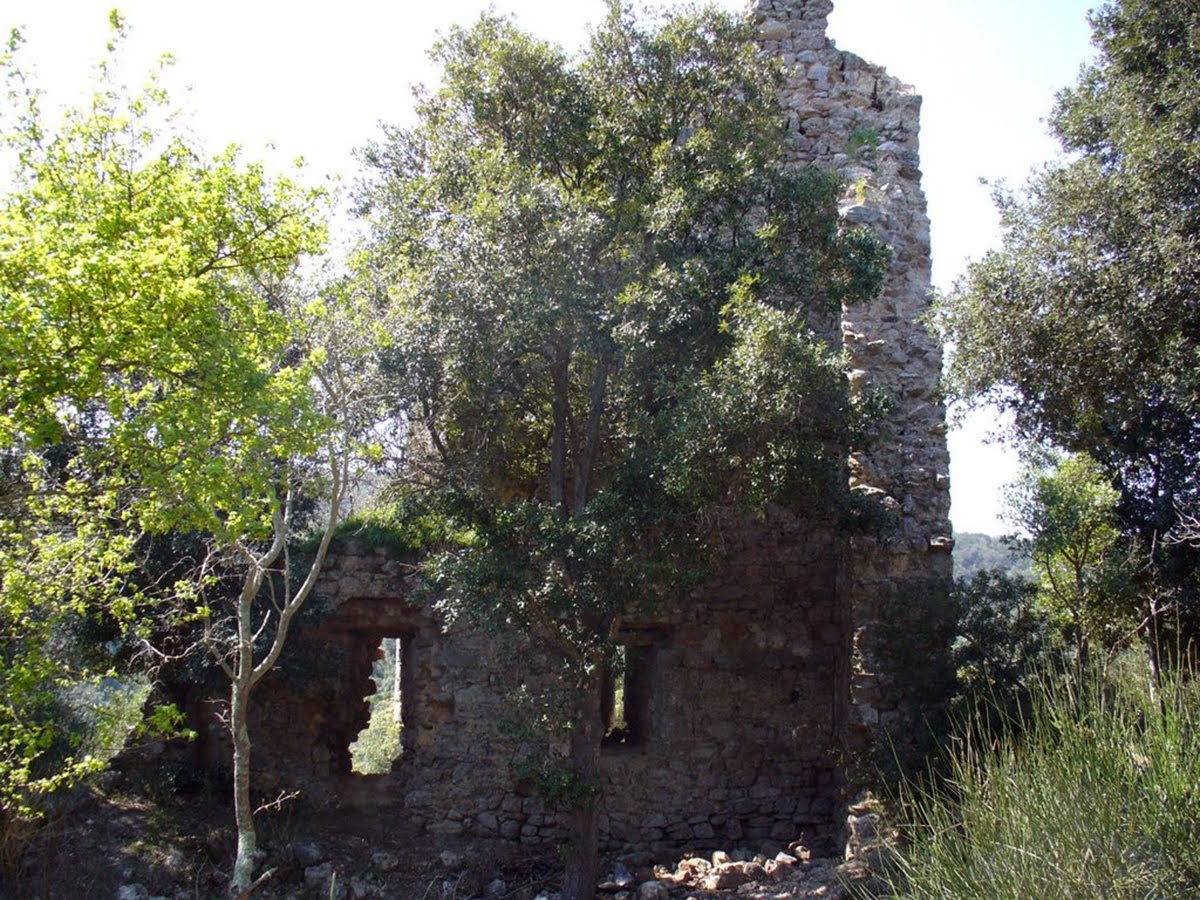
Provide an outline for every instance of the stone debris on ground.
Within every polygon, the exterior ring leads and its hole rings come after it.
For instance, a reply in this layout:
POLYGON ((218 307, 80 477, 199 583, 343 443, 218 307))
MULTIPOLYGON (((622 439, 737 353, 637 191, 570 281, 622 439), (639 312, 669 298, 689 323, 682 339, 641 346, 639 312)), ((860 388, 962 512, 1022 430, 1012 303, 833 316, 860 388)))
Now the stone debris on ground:
POLYGON ((318 866, 327 859, 327 851, 318 841, 305 837, 299 837, 291 841, 290 847, 293 858, 298 866, 305 869, 318 866))
POLYGON ((636 891, 628 890, 613 894, 613 900, 667 900, 674 898, 693 900, 714 896, 731 895, 759 900, 782 900, 786 898, 827 898, 833 900, 849 897, 849 884, 864 881, 870 877, 870 871, 863 862, 814 859, 802 845, 794 844, 786 849, 770 853, 753 853, 747 850, 717 851, 706 857, 691 856, 681 859, 674 868, 655 867, 653 880, 641 882, 636 891))
MULTIPOLYGON (((871 864, 887 843, 876 802, 869 796, 851 809, 848 819, 850 839, 847 849, 851 856, 848 860, 815 858, 799 840, 784 847, 768 844, 757 852, 744 848, 716 851, 706 855, 685 855, 673 865, 636 866, 632 869, 619 859, 597 888, 601 900, 703 900, 714 897, 733 896, 755 900, 848 900, 854 887, 875 896, 886 896, 885 885, 874 876, 871 864)), ((531 900, 558 900, 558 894, 546 892, 531 900)))

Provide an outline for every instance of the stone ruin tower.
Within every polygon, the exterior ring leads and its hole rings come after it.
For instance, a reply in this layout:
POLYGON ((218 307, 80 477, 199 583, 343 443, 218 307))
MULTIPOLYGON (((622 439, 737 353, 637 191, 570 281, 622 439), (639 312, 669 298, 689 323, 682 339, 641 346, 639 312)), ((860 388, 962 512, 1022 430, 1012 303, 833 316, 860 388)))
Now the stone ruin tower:
MULTIPOLYGON (((825 35, 831 0, 753 0, 749 12, 760 28, 763 52, 780 55, 788 71, 781 94, 792 160, 837 171, 847 184, 842 220, 873 229, 894 251, 882 294, 871 303, 844 309, 831 337, 849 351, 851 391, 880 391, 891 403, 877 443, 847 460, 851 486, 885 525, 848 537, 833 516, 817 522, 778 507, 727 535, 725 561, 714 579, 674 608, 624 623, 623 735, 602 752, 601 838, 609 849, 702 850, 800 838, 814 844, 837 836, 847 797, 847 762, 890 726, 902 727, 914 688, 904 680, 940 650, 922 613, 897 622, 897 611, 923 609, 911 599, 947 585, 952 571, 944 410, 937 395, 941 350, 918 320, 930 301, 929 227, 917 164, 919 97, 882 69, 835 47, 825 35), (897 633, 909 659, 897 666, 888 641, 897 633)), ((298 788, 309 801, 350 807, 435 834, 544 845, 559 838, 558 818, 513 772, 514 743, 498 729, 508 705, 503 673, 515 667, 495 637, 443 622, 436 611, 409 600, 414 563, 384 549, 347 545, 331 558, 317 593, 296 625, 280 665, 260 686, 252 711, 254 733, 272 736, 254 748, 257 788, 265 793, 298 788), (386 637, 398 659, 402 750, 387 774, 353 774, 349 746, 367 725, 372 666, 386 637)), ((228 758, 223 725, 197 701, 198 753, 210 765, 228 758)))
MULTIPOLYGON (((877 536, 851 537, 846 558, 842 600, 849 614, 851 647, 850 710, 846 739, 851 749, 861 749, 884 727, 899 722, 907 686, 889 671, 889 633, 903 626, 893 618, 911 596, 944 589, 952 576, 949 478, 945 412, 938 389, 942 360, 941 347, 920 322, 931 300, 930 228, 919 168, 919 117, 922 97, 883 69, 835 46, 826 34, 833 0, 750 0, 747 10, 759 27, 763 52, 781 57, 787 74, 779 100, 786 110, 790 158, 798 165, 813 165, 839 173, 847 186, 840 210, 844 223, 869 227, 894 251, 881 295, 873 302, 843 309, 840 334, 851 361, 851 393, 880 390, 891 406, 879 440, 871 450, 850 455, 851 489, 894 515, 896 528, 877 536)), ((913 634, 906 664, 920 664, 923 638, 933 653, 937 636, 913 634)))

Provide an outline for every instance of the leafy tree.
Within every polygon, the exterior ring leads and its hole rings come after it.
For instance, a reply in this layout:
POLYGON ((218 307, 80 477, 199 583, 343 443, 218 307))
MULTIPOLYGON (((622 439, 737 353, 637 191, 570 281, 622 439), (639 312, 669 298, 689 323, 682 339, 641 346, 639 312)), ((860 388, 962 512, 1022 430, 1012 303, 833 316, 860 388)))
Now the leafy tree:
POLYGON ((321 196, 243 162, 233 147, 210 159, 171 128, 167 95, 156 79, 133 95, 114 83, 111 71, 124 26, 114 12, 114 35, 89 106, 68 112, 57 128, 48 124, 14 57, 21 39, 15 32, 3 61, 9 89, 2 136, 14 162, 10 191, 0 202, 0 459, 0 643, 6 664, 0 674, 5 711, 0 724, 0 803, 5 823, 29 818, 37 798, 95 768, 92 759, 69 756, 47 772, 42 767, 57 727, 44 713, 57 686, 89 674, 62 650, 62 634, 77 619, 96 621, 115 635, 126 656, 189 620, 204 622, 206 643, 230 676, 238 845, 234 887, 243 892, 251 882, 254 846, 245 704, 253 687, 279 656, 290 619, 311 589, 338 515, 351 464, 352 436, 361 425, 362 371, 373 332, 355 315, 352 295, 339 288, 313 298, 292 287, 302 258, 322 248, 321 196), (287 540, 302 523, 296 501, 303 495, 324 500, 323 538, 306 571, 294 579, 287 540), (151 565, 148 554, 186 546, 195 552, 151 565), (235 603, 228 618, 216 602, 232 593, 235 603), (255 639, 269 642, 256 656, 255 639))
POLYGON ((1085 455, 1064 458, 1052 471, 1033 472, 1016 505, 1016 519, 1031 536, 1032 552, 1038 587, 1038 598, 1072 640, 1080 663, 1086 662, 1090 646, 1098 645, 1106 651, 1122 646, 1135 632, 1136 595, 1133 589, 1129 549, 1116 525, 1117 492, 1107 481, 1100 465, 1085 455))
MULTIPOLYGON (((251 796, 251 740, 248 716, 251 696, 258 683, 276 664, 286 644, 291 623, 315 587, 354 479, 379 453, 369 440, 382 415, 382 397, 377 391, 376 354, 383 337, 372 323, 372 310, 349 282, 328 287, 323 297, 301 305, 284 302, 279 320, 287 339, 277 347, 277 355, 262 360, 273 387, 300 392, 307 414, 278 421, 262 416, 253 422, 270 441, 269 470, 254 492, 247 491, 221 531, 201 529, 209 545, 197 580, 204 645, 230 683, 229 725, 233 742, 234 804, 238 844, 230 893, 247 897, 270 872, 255 880, 257 840, 251 796), (317 533, 316 546, 300 554, 293 553, 300 537, 317 533), (316 500, 319 509, 306 513, 316 500)), ((237 459, 238 441, 223 445, 230 478, 241 478, 247 461, 237 459)))
POLYGON ((977 573, 988 571, 1003 571, 1014 577, 1021 578, 1030 576, 1030 566, 1025 547, 1007 539, 979 533, 955 532, 954 561, 956 576, 960 578, 971 578, 977 573))
POLYGON ((951 650, 958 684, 956 704, 970 714, 996 715, 996 726, 1021 721, 1021 713, 1028 703, 1030 691, 1040 676, 1044 676, 1054 660, 1052 634, 1048 613, 1037 601, 1037 585, 1000 569, 982 569, 955 582, 954 599, 957 610, 957 634, 951 650))
POLYGON ((945 338, 957 345, 949 371, 951 390, 961 398, 986 398, 1013 412, 1020 435, 1091 455, 1114 479, 1122 494, 1122 524, 1146 537, 1167 532, 1179 507, 1196 502, 1200 433, 1200 88, 1200 7, 1189 0, 1121 0, 1103 5, 1091 17, 1099 58, 1058 99, 1049 124, 1068 156, 1033 176, 1022 194, 998 193, 1004 245, 970 267, 966 278, 940 306, 937 317, 945 338))
POLYGON ((365 155, 376 172, 362 199, 375 231, 370 264, 393 301, 397 344, 392 363, 412 435, 410 491, 437 498, 458 526, 461 541, 428 559, 427 570, 447 613, 522 635, 545 656, 563 693, 557 725, 568 749, 564 767, 545 779, 568 804, 571 834, 564 897, 591 897, 596 881, 596 799, 604 670, 615 664, 621 617, 683 595, 702 573, 715 510, 835 498, 845 489, 841 462, 851 417, 840 360, 814 332, 812 321, 877 289, 886 254, 871 238, 837 230, 835 180, 816 171, 786 171, 772 71, 757 53, 750 26, 710 8, 645 25, 615 2, 584 53, 575 60, 492 16, 449 34, 433 51, 445 71, 441 89, 424 97, 415 129, 391 131, 365 155))

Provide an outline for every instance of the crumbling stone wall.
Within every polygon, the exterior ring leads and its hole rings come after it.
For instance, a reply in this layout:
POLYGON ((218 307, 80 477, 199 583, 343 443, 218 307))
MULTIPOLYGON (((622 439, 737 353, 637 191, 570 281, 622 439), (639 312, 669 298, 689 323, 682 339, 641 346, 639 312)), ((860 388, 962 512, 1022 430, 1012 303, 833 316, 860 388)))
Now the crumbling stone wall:
MULTIPOLYGON (((626 622, 629 642, 643 647, 643 664, 631 689, 641 697, 637 740, 604 749, 602 837, 611 847, 706 849, 759 840, 832 837, 839 826, 846 749, 860 749, 904 715, 909 698, 904 682, 887 670, 881 640, 889 598, 950 580, 949 500, 943 407, 936 395, 941 350, 918 321, 930 299, 929 229, 917 160, 920 97, 880 68, 835 48, 825 35, 830 0, 755 0, 749 10, 761 29, 763 51, 781 56, 789 71, 779 99, 787 112, 790 153, 797 165, 814 164, 840 172, 848 186, 841 213, 847 226, 869 226, 893 248, 894 259, 880 298, 842 312, 840 336, 849 355, 851 392, 880 391, 891 404, 877 444, 848 461, 852 488, 889 520, 882 528, 847 538, 832 517, 811 519, 781 508, 731 529, 716 579, 652 620, 626 622)), ((442 620, 411 597, 413 563, 378 550, 343 545, 336 551, 276 670, 261 684, 252 710, 257 786, 262 793, 299 789, 312 801, 388 810, 432 832, 542 843, 559 837, 557 817, 512 778, 519 745, 501 731, 514 674, 537 667, 524 657, 518 667, 502 639, 442 620), (386 776, 352 775, 348 746, 367 724, 372 662, 383 637, 401 637, 403 649, 403 752, 386 776)))
POLYGON ((891 671, 885 619, 898 597, 908 603, 941 590, 950 582, 952 546, 945 410, 937 390, 942 360, 940 346, 922 323, 931 295, 930 233, 919 167, 920 95, 881 68, 836 47, 826 34, 832 0, 751 0, 749 11, 760 27, 763 51, 781 57, 788 75, 779 98, 786 111, 791 156, 797 165, 815 165, 838 172, 847 185, 840 211, 845 225, 869 227, 894 251, 882 293, 872 302, 843 309, 842 337, 851 362, 850 383, 852 393, 879 392, 891 407, 872 449, 851 455, 851 488, 890 514, 890 527, 850 539, 843 600, 852 623, 851 718, 846 737, 851 748, 862 749, 878 738, 881 729, 902 725, 913 698, 900 673, 891 671))
MULTIPOLYGON (((684 601, 648 619, 625 622, 627 643, 643 647, 640 689, 645 723, 636 741, 604 747, 601 837, 611 848, 714 848, 750 841, 830 838, 841 798, 840 737, 845 719, 847 628, 838 597, 837 538, 827 522, 815 527, 787 510, 777 509, 730 535, 719 577, 684 601)), ((500 728, 516 676, 537 671, 536 660, 509 654, 503 640, 463 626, 446 627, 435 612, 409 600, 412 569, 383 551, 344 546, 335 554, 277 669, 262 682, 252 708, 257 788, 262 794, 299 790, 311 801, 387 809, 434 834, 499 837, 535 845, 560 838, 558 815, 513 779, 521 747, 500 728), (367 724, 371 663, 382 637, 403 637, 403 751, 386 776, 352 774, 348 746, 367 724)))

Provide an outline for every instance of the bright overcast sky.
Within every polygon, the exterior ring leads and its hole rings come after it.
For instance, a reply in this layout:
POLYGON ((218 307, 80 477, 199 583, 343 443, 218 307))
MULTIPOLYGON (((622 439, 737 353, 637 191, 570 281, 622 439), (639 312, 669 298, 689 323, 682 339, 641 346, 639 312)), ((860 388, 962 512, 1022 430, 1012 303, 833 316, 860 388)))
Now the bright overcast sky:
MULTIPOLYGON (((314 174, 354 179, 352 150, 377 135, 377 123, 410 121, 412 84, 435 79, 425 54, 436 32, 454 23, 471 23, 489 4, 475 0, 444 0, 434 3, 356 0, 305 4, 294 0, 129 0, 119 5, 130 27, 129 69, 140 76, 162 52, 170 52, 177 61, 169 80, 176 102, 192 112, 193 127, 214 149, 236 140, 250 157, 282 161, 304 155, 314 174)), ((1057 89, 1069 84, 1091 52, 1085 17, 1094 0, 836 0, 829 33, 839 46, 882 65, 923 93, 922 166, 932 222, 935 284, 946 289, 961 271, 966 257, 977 257, 996 242, 996 219, 982 177, 1020 183, 1030 168, 1055 155, 1042 123, 1057 89)), ((0 0, 0 27, 22 26, 28 43, 21 55, 55 101, 87 87, 91 65, 104 49, 110 0, 0 0)), ((1016 470, 1010 454, 980 442, 989 422, 977 416, 951 435, 953 516, 957 530, 998 533, 999 488, 1016 470)), ((574 49, 586 37, 586 24, 600 20, 605 5, 599 0, 497 0, 491 5, 534 33, 574 49)), ((742 9, 741 0, 720 0, 723 7, 742 9)))

